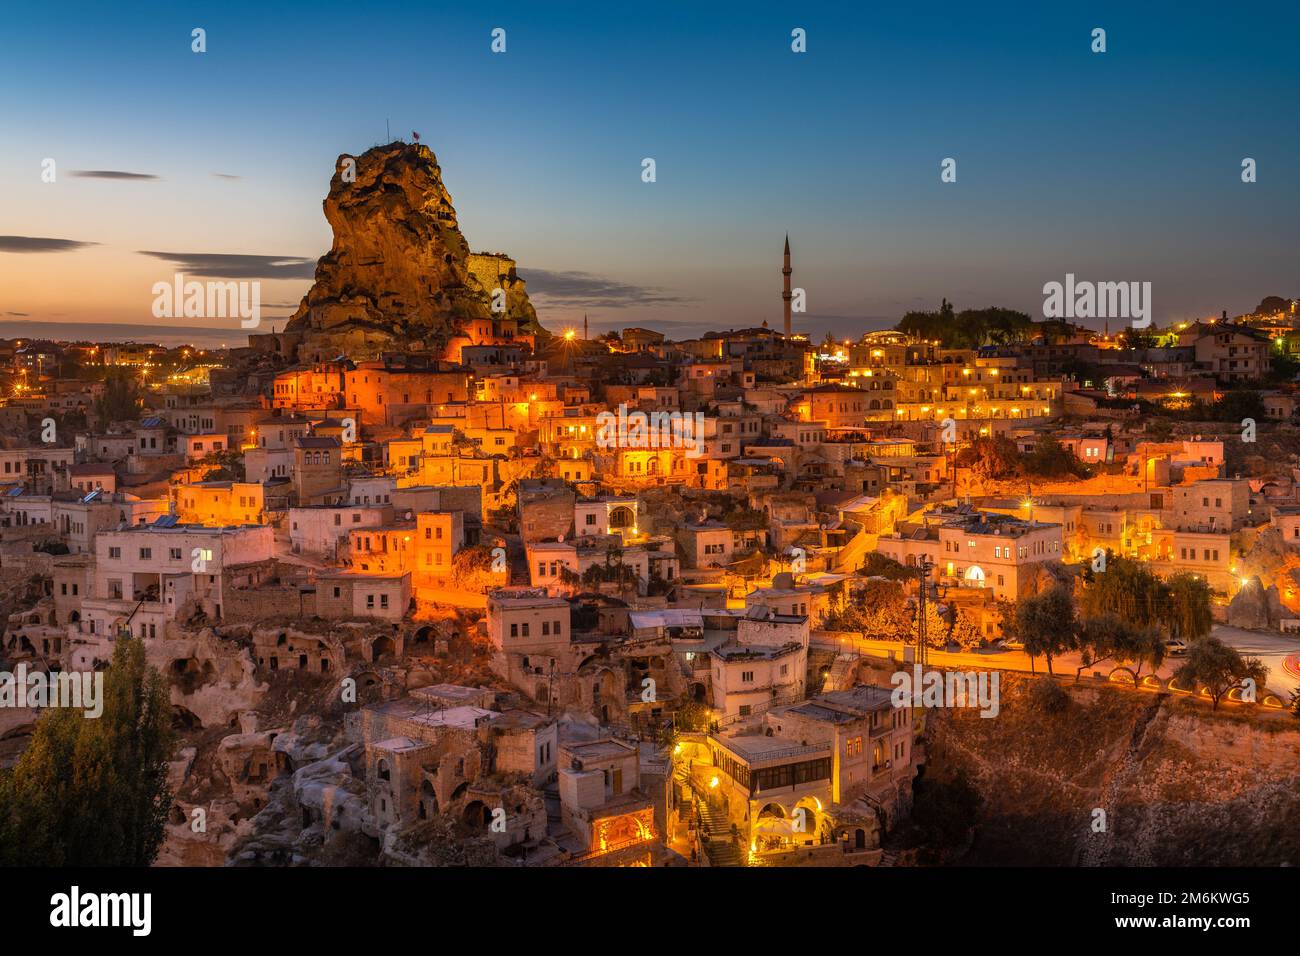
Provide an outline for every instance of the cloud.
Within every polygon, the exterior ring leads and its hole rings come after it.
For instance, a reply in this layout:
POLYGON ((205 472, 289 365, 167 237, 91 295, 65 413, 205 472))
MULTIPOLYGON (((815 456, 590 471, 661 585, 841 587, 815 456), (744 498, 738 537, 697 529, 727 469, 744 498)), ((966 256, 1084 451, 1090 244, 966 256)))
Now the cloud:
POLYGON ((24 312, 10 311, 5 314, 10 316, 25 317, 29 316, 31 314, 24 312))
POLYGON ((239 175, 215 172, 211 174, 214 177, 226 180, 241 180, 243 177, 239 175))
POLYGON ((140 254, 171 262, 179 266, 181 271, 198 276, 243 279, 312 279, 315 275, 316 259, 291 256, 272 256, 149 251, 140 250, 140 254))
POLYGON ((73 251, 84 247, 98 245, 95 243, 66 239, 19 236, 0 236, 0 252, 29 253, 73 251))
POLYGON ((683 304, 693 300, 650 287, 634 285, 584 272, 520 268, 520 274, 526 281, 530 296, 544 298, 552 305, 591 308, 624 308, 640 306, 683 304))
POLYGON ((116 170, 71 170, 71 176, 80 178, 139 181, 158 181, 161 177, 153 174, 139 173, 116 170))

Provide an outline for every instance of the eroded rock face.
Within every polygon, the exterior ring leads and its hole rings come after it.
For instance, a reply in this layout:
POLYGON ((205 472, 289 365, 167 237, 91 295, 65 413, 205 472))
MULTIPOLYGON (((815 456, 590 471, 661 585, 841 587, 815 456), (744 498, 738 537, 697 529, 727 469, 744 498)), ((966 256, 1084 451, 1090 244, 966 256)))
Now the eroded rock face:
POLYGON ((323 210, 333 230, 333 248, 318 262, 314 284, 285 328, 305 335, 299 358, 328 357, 333 349, 347 347, 350 359, 365 359, 396 348, 440 351, 453 334, 474 322, 513 322, 521 334, 538 330, 536 315, 512 261, 503 256, 470 253, 435 156, 427 146, 395 143, 373 148, 359 157, 339 156, 323 210), (505 312, 492 312, 492 292, 498 287, 505 292, 505 312))

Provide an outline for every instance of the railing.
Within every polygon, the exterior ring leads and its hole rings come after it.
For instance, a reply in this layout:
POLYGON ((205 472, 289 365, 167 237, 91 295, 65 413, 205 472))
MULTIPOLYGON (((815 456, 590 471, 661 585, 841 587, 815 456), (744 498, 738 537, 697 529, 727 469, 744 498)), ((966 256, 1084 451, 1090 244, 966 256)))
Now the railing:
POLYGON ((830 746, 810 746, 796 746, 777 751, 768 752, 758 755, 747 761, 751 766, 773 760, 778 760, 801 756, 830 753, 830 746))
POLYGON ((748 714, 735 714, 722 717, 715 723, 719 728, 731 725, 747 718, 760 715, 773 707, 796 702, 802 699, 801 695, 796 693, 778 696, 755 705, 750 705, 750 710, 748 714))
POLYGON ((646 837, 634 837, 611 844, 602 849, 590 850, 565 860, 563 865, 577 865, 598 857, 611 854, 626 849, 640 845, 651 846, 656 842, 657 837, 653 835, 646 837))

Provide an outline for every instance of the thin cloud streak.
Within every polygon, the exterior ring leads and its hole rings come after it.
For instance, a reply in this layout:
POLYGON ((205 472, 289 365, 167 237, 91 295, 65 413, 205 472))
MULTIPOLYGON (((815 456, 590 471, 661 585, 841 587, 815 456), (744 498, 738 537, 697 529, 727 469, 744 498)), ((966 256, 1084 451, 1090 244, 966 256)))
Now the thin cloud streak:
POLYGON ((580 271, 560 271, 519 268, 520 275, 525 279, 530 296, 545 299, 550 305, 589 308, 624 308, 660 305, 679 305, 691 302, 691 298, 675 295, 653 287, 641 286, 580 271))
POLYGON ((65 252, 97 245, 97 243, 67 239, 20 236, 0 236, 0 252, 28 253, 65 252))
POLYGON ((154 174, 150 174, 116 170, 72 170, 70 175, 77 178, 136 181, 158 181, 162 178, 154 174))
POLYGON ((139 254, 148 256, 175 264, 183 271, 197 276, 242 279, 311 279, 315 277, 316 259, 293 256, 274 256, 153 251, 140 250, 139 254))

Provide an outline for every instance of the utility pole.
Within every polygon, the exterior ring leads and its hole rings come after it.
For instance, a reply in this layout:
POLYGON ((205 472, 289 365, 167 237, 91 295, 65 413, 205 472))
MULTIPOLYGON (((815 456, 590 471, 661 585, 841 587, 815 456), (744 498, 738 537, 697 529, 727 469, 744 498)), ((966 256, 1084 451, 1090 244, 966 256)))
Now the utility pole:
POLYGON ((919 578, 917 647, 915 663, 919 665, 923 674, 928 663, 927 642, 927 595, 930 573, 933 569, 933 561, 927 555, 919 561, 917 569, 919 578))

